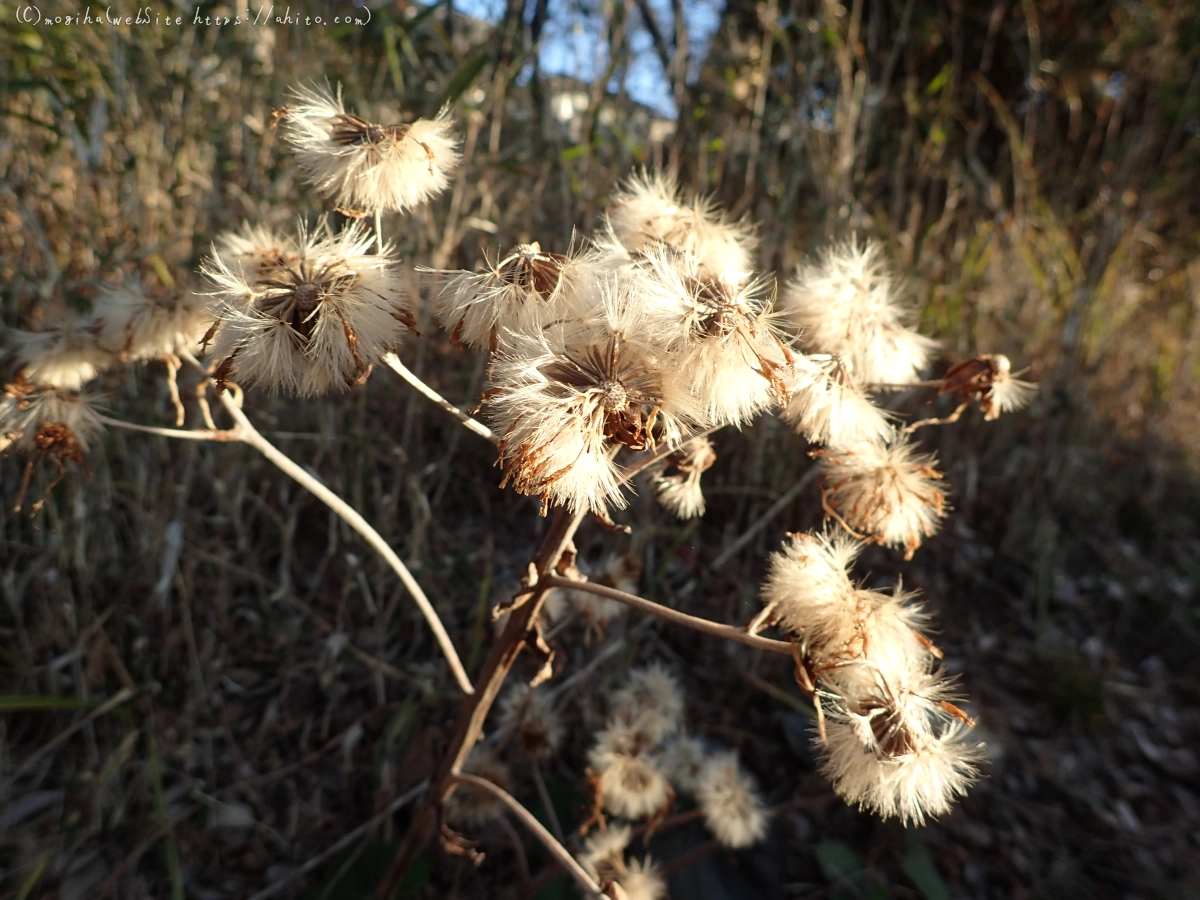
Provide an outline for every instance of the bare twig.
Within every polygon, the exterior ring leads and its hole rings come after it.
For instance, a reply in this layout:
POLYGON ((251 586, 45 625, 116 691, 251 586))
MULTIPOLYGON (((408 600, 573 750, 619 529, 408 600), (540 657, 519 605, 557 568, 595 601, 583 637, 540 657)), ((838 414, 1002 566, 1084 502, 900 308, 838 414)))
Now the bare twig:
POLYGON ((405 366, 394 353, 388 353, 383 358, 384 362, 403 379, 425 396, 451 415, 467 428, 495 445, 500 444, 500 438, 486 426, 468 415, 452 404, 435 391, 405 366))
POLYGON ((506 791, 487 779, 463 773, 455 773, 450 776, 450 781, 465 784, 490 793, 506 806, 513 815, 529 829, 572 877, 588 897, 603 899, 608 897, 573 857, 528 810, 506 791))
POLYGON ((548 586, 587 591, 609 599, 614 600, 678 625, 759 649, 791 656, 793 647, 790 643, 758 637, 740 628, 721 624, 687 614, 622 591, 589 582, 579 581, 549 574, 538 583, 548 586))
POLYGON ((209 430, 166 428, 140 425, 133 423, 100 415, 99 420, 106 425, 126 430, 180 439, 222 442, 240 441, 241 437, 236 429, 221 429, 209 430))
POLYGON ((676 446, 664 446, 635 460, 625 468, 617 482, 618 486, 626 483, 642 471, 675 452, 684 444, 692 440, 710 435, 724 426, 719 424, 710 427, 691 436, 676 446))

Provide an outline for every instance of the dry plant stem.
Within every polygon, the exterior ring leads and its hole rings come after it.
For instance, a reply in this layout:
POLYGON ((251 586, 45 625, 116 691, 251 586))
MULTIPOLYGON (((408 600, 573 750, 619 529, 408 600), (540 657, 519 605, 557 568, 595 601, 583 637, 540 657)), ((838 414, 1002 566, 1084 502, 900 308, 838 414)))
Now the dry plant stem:
POLYGON ((131 431, 187 440, 197 440, 221 442, 240 441, 241 437, 236 429, 195 430, 146 426, 136 424, 100 415, 99 420, 106 425, 131 431))
MULTIPOLYGON (((639 473, 655 463, 674 453, 679 446, 664 446, 656 451, 645 455, 637 459, 624 469, 616 484, 621 485, 626 483, 639 473)), ((716 425, 692 435, 682 441, 681 446, 691 440, 708 436, 725 426, 716 425)))
POLYGON ((455 679, 464 694, 471 694, 474 690, 450 638, 427 596, 392 548, 354 508, 263 437, 244 414, 229 393, 222 393, 219 398, 237 424, 241 440, 256 449, 271 462, 317 497, 352 527, 392 568, 411 595, 431 628, 455 679))
POLYGON ((393 352, 383 356, 384 362, 403 379, 425 396, 451 415, 467 428, 495 445, 499 444, 500 440, 498 436, 484 425, 463 412, 444 398, 430 387, 405 366, 393 352))
POLYGON ((439 821, 441 805, 454 777, 459 774, 468 755, 481 736, 485 720, 511 668, 530 637, 531 627, 551 587, 549 576, 554 570, 583 519, 583 514, 573 514, 562 508, 556 508, 548 530, 532 563, 538 577, 534 590, 525 600, 511 610, 508 621, 485 661, 473 694, 464 697, 453 734, 431 780, 432 787, 422 799, 387 871, 376 892, 376 900, 392 900, 406 872, 417 856, 434 837, 439 821))
POLYGON ((459 773, 451 775, 450 782, 467 784, 490 793, 503 803, 541 842, 583 890, 586 896, 603 900, 607 897, 595 882, 571 855, 529 811, 506 791, 486 779, 471 775, 459 773))
POLYGON ((599 585, 551 575, 543 581, 549 586, 590 592, 625 604, 633 608, 649 613, 669 622, 704 633, 747 645, 762 650, 788 655, 792 654, 792 644, 759 637, 739 628, 692 616, 634 595, 599 585))

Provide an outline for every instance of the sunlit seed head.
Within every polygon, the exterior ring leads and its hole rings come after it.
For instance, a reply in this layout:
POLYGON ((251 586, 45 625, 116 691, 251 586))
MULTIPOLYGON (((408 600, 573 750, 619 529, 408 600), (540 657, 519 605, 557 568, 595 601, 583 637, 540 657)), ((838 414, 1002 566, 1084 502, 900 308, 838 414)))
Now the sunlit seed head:
POLYGON ((420 119, 410 124, 380 125, 346 111, 339 89, 336 94, 327 86, 294 89, 294 102, 284 109, 283 137, 292 145, 299 165, 309 183, 342 207, 368 211, 403 211, 420 205, 443 191, 461 159, 448 106, 433 119, 420 119))
POLYGON ((68 391, 78 391, 101 372, 117 362, 116 356, 101 345, 96 323, 90 320, 35 332, 7 328, 0 333, 7 360, 7 367, 13 369, 15 375, 31 383, 55 387, 68 391))
POLYGON ((664 810, 671 801, 673 793, 652 752, 654 748, 638 730, 616 719, 609 722, 609 727, 596 735, 595 742, 588 756, 588 762, 595 778, 594 783, 606 810, 616 815, 631 819, 639 819, 664 810))
POLYGON ((768 574, 762 589, 763 604, 771 611, 770 616, 784 628, 803 637, 809 653, 819 657, 838 652, 858 638, 860 612, 856 589, 848 574, 863 545, 838 530, 827 534, 792 534, 784 543, 782 548, 770 557, 768 574))
POLYGON ((683 520, 703 515, 705 510, 705 500, 701 484, 701 475, 715 463, 717 457, 712 442, 706 437, 700 437, 687 442, 666 458, 662 467, 655 471, 653 481, 656 497, 660 504, 683 520))
POLYGON ((198 352, 201 338, 211 323, 210 298, 185 290, 153 291, 132 278, 122 284, 101 289, 95 300, 94 311, 98 341, 103 348, 124 360, 145 360, 167 357, 181 351, 198 352))
POLYGON ((252 285, 269 278, 275 273, 297 263, 301 250, 295 239, 264 225, 245 223, 239 231, 223 232, 214 243, 213 251, 229 270, 240 275, 245 283, 252 285))
POLYGON ((829 450, 822 453, 825 469, 823 488, 826 503, 852 528, 878 543, 903 549, 908 559, 924 539, 935 533, 947 512, 947 490, 931 455, 918 455, 912 445, 903 440, 887 445, 874 442, 862 443, 841 451, 829 450))
POLYGON ((682 723, 684 704, 683 691, 676 677, 660 663, 653 663, 631 670, 627 682, 613 695, 610 710, 613 717, 628 725, 645 738, 648 744, 657 745, 678 731, 682 723))
POLYGON ((584 841, 583 850, 578 859, 579 863, 592 878, 601 883, 617 880, 627 872, 624 860, 624 853, 631 840, 631 830, 629 826, 617 824, 603 829, 592 831, 584 841))
POLYGON ((723 845, 735 849, 747 847, 758 842, 765 836, 767 829, 766 808, 750 776, 742 768, 733 752, 719 752, 708 757, 702 766, 696 780, 695 795, 709 829, 723 845))
POLYGON ((855 379, 847 360, 839 356, 796 356, 789 383, 790 399, 782 414, 783 418, 811 443, 842 447, 864 442, 879 442, 891 439, 894 433, 888 413, 874 405, 855 379))
POLYGON ((10 448, 25 452, 46 454, 61 460, 69 459, 81 464, 83 455, 102 430, 103 426, 94 407, 94 398, 76 392, 50 386, 33 384, 19 377, 14 382, 4 385, 0 397, 0 452, 10 448))
POLYGON ((616 880, 625 893, 627 900, 664 900, 667 896, 667 886, 665 878, 657 863, 649 857, 628 861, 626 874, 616 880))

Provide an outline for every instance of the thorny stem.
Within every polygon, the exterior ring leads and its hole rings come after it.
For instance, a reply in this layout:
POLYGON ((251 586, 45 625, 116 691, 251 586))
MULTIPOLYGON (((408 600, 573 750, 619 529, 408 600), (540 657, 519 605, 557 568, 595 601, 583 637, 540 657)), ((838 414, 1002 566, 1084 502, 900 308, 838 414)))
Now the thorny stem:
POLYGON ((507 792, 492 782, 480 777, 462 773, 455 773, 450 776, 450 783, 462 783, 490 793, 503 803, 542 843, 551 854, 583 890, 588 897, 607 900, 607 896, 560 842, 518 801, 507 792))
POLYGON ((469 430, 496 445, 500 444, 500 438, 482 423, 466 414, 443 397, 429 386, 404 365, 394 353, 386 353, 382 360, 404 380, 456 419, 469 430))
POLYGON ((760 637, 741 628, 725 625, 687 614, 622 591, 592 583, 552 575, 544 578, 542 582, 552 587, 587 591, 654 615, 666 621, 704 633, 747 645, 759 649, 787 655, 792 655, 792 644, 760 637))
POLYGON ((373 548, 380 554, 397 575, 413 598, 434 634, 455 679, 464 694, 470 695, 474 690, 450 638, 428 598, 409 570, 379 533, 349 504, 263 437, 245 415, 233 398, 227 392, 220 395, 221 402, 237 424, 241 440, 256 449, 271 462, 317 497, 354 529, 373 548))
POLYGON ((511 608, 508 621, 484 663, 473 694, 464 697, 454 731, 444 755, 431 778, 432 787, 422 799, 388 869, 375 894, 377 900, 392 900, 406 872, 419 853, 428 845, 436 833, 441 806, 448 790, 482 733, 483 725, 504 681, 527 641, 532 637, 531 628, 550 590, 549 577, 572 542, 573 537, 584 517, 583 513, 573 514, 561 507, 556 507, 547 533, 531 564, 537 579, 527 587, 533 591, 511 608))

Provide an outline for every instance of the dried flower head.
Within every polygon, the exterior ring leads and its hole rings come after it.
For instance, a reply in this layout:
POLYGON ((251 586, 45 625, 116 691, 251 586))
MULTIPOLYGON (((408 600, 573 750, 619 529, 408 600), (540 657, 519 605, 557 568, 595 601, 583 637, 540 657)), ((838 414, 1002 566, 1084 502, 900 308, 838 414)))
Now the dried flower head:
POLYGON ((677 679, 659 662, 631 670, 626 684, 614 694, 611 704, 612 718, 628 725, 650 744, 656 745, 679 730, 682 723, 684 704, 683 691, 677 679))
POLYGON ((717 456, 712 443, 707 437, 699 437, 687 442, 666 458, 662 467, 655 472, 653 483, 657 501, 681 519, 687 519, 704 515, 705 501, 701 485, 701 475, 715 463, 717 456))
POLYGON ((495 262, 488 261, 482 272, 438 271, 432 273, 444 281, 433 308, 438 319, 463 345, 496 351, 499 337, 505 331, 528 336, 538 335, 546 325, 578 319, 595 307, 600 291, 600 282, 613 268, 612 260, 592 251, 570 251, 565 255, 546 252, 536 242, 517 246, 506 256, 495 262))
POLYGON ((295 150, 297 161, 309 182, 340 206, 365 211, 402 211, 416 207, 443 191, 461 160, 448 106, 432 120, 420 119, 410 124, 379 125, 346 111, 339 88, 336 94, 327 86, 294 89, 294 103, 286 108, 283 117, 284 136, 295 150))
POLYGON ((294 239, 265 225, 244 223, 240 231, 222 233, 214 243, 214 252, 230 271, 239 272, 247 283, 255 284, 264 279, 274 277, 279 271, 296 264, 300 257, 301 249, 294 239))
POLYGON ((510 481, 519 493, 542 497, 544 506, 552 502, 577 512, 625 505, 612 452, 619 444, 639 451, 663 443, 676 446, 682 440, 685 423, 694 418, 694 405, 679 383, 674 360, 639 341, 640 321, 613 283, 607 284, 606 314, 571 327, 558 326, 539 338, 513 336, 495 362, 487 403, 493 429, 502 435, 499 459, 505 470, 504 484, 510 481))
POLYGON ((752 230, 742 223, 732 223, 704 198, 683 199, 673 177, 663 173, 634 175, 616 195, 607 213, 608 227, 628 253, 636 254, 661 244, 694 257, 706 278, 722 279, 731 284, 739 284, 748 278, 753 270, 752 256, 756 246, 752 230))
POLYGON ((679 351, 689 390, 702 404, 706 419, 715 424, 740 424, 768 407, 787 400, 793 357, 773 319, 765 281, 754 280, 736 283, 706 274, 697 256, 660 246, 646 250, 628 275, 636 282, 656 343, 679 351))
POLYGON ((842 355, 850 361, 857 379, 866 384, 905 384, 917 381, 938 343, 908 328, 913 314, 902 298, 902 290, 888 270, 882 245, 871 240, 860 246, 856 238, 828 249, 817 264, 802 264, 783 294, 783 309, 800 333, 801 343, 808 352, 842 355))
MULTIPOLYGON (((446 820, 458 826, 478 827, 501 816, 505 809, 504 804, 492 793, 470 784, 459 783, 445 803, 446 820)), ((511 776, 507 766, 500 762, 491 750, 481 745, 476 745, 471 751, 461 770, 465 773, 485 779, 507 791, 511 785, 511 776)))
POLYGON ((609 727, 596 735, 595 744, 589 752, 588 759, 599 801, 611 813, 631 819, 638 819, 664 810, 672 800, 673 793, 653 754, 653 744, 636 729, 618 720, 609 721, 609 727))
POLYGON ((910 443, 898 441, 889 445, 872 442, 859 444, 849 449, 823 451, 825 474, 823 482, 823 495, 827 508, 833 509, 849 527, 884 545, 903 548, 907 560, 925 538, 935 533, 947 511, 946 490, 932 455, 918 455, 910 443))
POLYGON ((848 574, 863 545, 841 532, 820 535, 801 533, 789 535, 782 548, 770 556, 768 575, 762 589, 763 604, 769 611, 769 618, 791 632, 802 635, 810 652, 820 656, 828 648, 839 649, 855 636, 856 589, 848 574))
POLYGON ((612 825, 606 828, 593 831, 584 841, 583 851, 578 860, 580 864, 592 878, 601 883, 618 880, 626 871, 624 853, 631 839, 631 828, 627 825, 612 825))
POLYGON ((184 290, 150 291, 137 280, 130 279, 121 284, 101 289, 95 300, 94 312, 99 343, 105 349, 124 360, 148 360, 171 356, 182 350, 192 351, 198 349, 200 341, 212 319, 209 309, 210 298, 184 290))
POLYGON ((103 426, 93 405, 93 399, 79 393, 51 386, 31 383, 18 376, 12 383, 4 385, 0 398, 0 452, 12 447, 25 452, 48 455, 61 461, 69 459, 82 465, 82 454, 88 451, 89 445, 102 430, 103 426))
POLYGON ((667 893, 666 881, 656 862, 649 857, 642 859, 634 859, 628 862, 625 874, 616 880, 624 892, 627 900, 665 900, 667 893))
POLYGON ((665 747, 661 757, 661 765, 666 776, 674 788, 684 793, 694 793, 701 769, 708 756, 703 742, 697 738, 680 734, 665 747))
POLYGON ((545 692, 518 682, 510 688, 500 702, 500 728, 514 742, 523 756, 537 758, 549 756, 556 752, 562 739, 563 729, 561 720, 545 692))
POLYGON ((95 323, 90 321, 34 332, 7 328, 3 333, 9 364, 15 371, 15 376, 31 383, 50 386, 69 391, 78 391, 87 382, 116 362, 116 358, 100 344, 95 323))
POLYGON ((894 432, 887 413, 874 405, 853 377, 847 360, 839 356, 815 355, 795 358, 789 388, 792 397, 781 416, 811 443, 840 447, 850 446, 862 442, 890 440, 894 432))
POLYGON ((978 394, 986 421, 996 420, 1000 414, 1023 408, 1030 402, 1037 389, 1036 384, 1012 378, 1010 360, 1003 354, 984 354, 954 365, 945 375, 939 393, 959 393, 965 403, 978 394))
POLYGON ((405 304, 394 258, 387 252, 368 254, 373 239, 356 223, 334 236, 325 228, 312 235, 302 230, 296 254, 289 254, 279 266, 234 267, 219 253, 202 268, 215 286, 218 319, 205 337, 213 341, 211 356, 218 361, 215 376, 220 385, 227 380, 264 384, 312 397, 330 389, 361 384, 382 356, 396 347, 403 332, 414 323, 405 304))
POLYGON ((703 764, 696 780, 695 795, 709 829, 723 845, 735 849, 747 847, 761 840, 766 835, 767 825, 766 808, 751 778, 742 768, 735 753, 726 751, 713 754, 703 764))
POLYGON ((824 759, 823 768, 839 795, 848 802, 887 818, 897 816, 905 823, 922 824, 927 816, 938 816, 948 811, 955 797, 962 795, 977 776, 983 745, 965 740, 970 721, 943 699, 946 691, 938 676, 929 676, 917 689, 896 690, 881 678, 874 692, 837 699, 827 719, 827 741, 816 746, 824 759))

